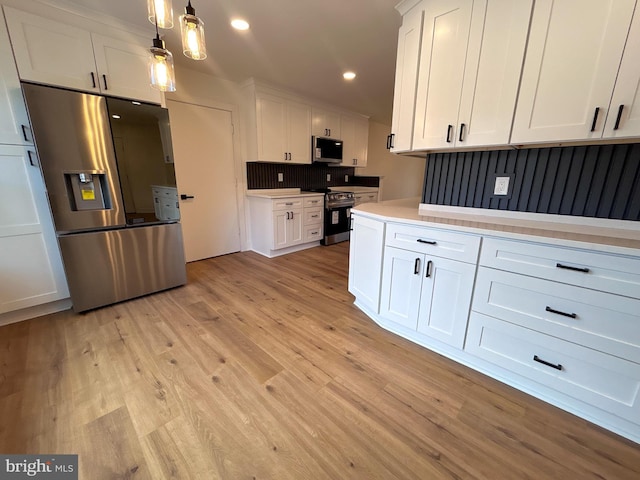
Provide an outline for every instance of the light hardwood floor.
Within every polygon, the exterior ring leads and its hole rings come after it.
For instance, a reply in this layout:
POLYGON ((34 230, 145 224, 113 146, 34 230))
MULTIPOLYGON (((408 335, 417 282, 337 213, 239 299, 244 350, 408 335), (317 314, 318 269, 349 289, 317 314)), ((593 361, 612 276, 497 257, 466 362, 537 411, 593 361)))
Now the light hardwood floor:
POLYGON ((0 453, 79 453, 81 479, 452 479, 640 479, 640 446, 382 330, 352 305, 353 297, 347 292, 348 242, 270 259, 248 252, 188 264, 188 286, 79 315, 66 312, 0 328, 0 453))

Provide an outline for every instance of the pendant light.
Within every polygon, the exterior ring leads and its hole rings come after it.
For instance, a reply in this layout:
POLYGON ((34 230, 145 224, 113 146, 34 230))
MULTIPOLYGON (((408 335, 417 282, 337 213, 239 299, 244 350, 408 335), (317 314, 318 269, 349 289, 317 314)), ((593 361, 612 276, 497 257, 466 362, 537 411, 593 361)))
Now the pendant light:
POLYGON ((204 23, 200 18, 195 15, 195 10, 191 5, 190 0, 185 8, 185 14, 180 17, 181 32, 183 51, 184 55, 195 60, 203 60, 207 57, 204 30, 204 23))
POLYGON ((173 28, 173 13, 171 0, 147 0, 148 14, 149 21, 153 24, 155 24, 157 28, 168 29, 173 28))
POLYGON ((160 37, 158 31, 158 26, 156 26, 156 36, 153 40, 153 44, 150 50, 149 65, 151 86, 161 91, 165 91, 172 92, 176 90, 175 83, 175 73, 173 59, 173 55, 165 47, 165 42, 160 37))

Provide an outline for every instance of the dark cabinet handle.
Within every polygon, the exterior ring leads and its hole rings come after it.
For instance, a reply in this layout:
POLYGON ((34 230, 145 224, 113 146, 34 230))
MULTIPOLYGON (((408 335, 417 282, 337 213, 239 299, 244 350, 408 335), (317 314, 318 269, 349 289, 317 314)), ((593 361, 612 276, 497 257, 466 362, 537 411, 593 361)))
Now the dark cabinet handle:
POLYGON ((595 131, 598 117, 600 109, 599 107, 596 107, 595 110, 591 128, 591 132, 595 131))
POLYGON ((388 149, 388 151, 391 147, 391 135, 390 133, 387 137, 386 145, 386 149, 388 149))
POLYGON ((586 268, 576 267, 570 266, 559 263, 557 263, 556 266, 557 268, 570 270, 573 271, 584 273, 589 273, 591 269, 584 267, 586 268))
POLYGON ((395 135, 393 132, 391 135, 390 148, 394 148, 394 145, 395 135))
POLYGON ((446 141, 447 143, 451 143, 451 137, 453 130, 453 125, 448 125, 447 130, 447 134, 446 141))
POLYGON ((90 72, 92 83, 93 88, 96 88, 97 86, 96 84, 94 72, 90 72))
POLYGON ((284 152, 284 161, 288 160, 287 159, 287 152, 284 152))
POLYGON ((288 154, 288 160, 291 161, 292 159, 292 155, 290 151, 288 154))
POLYGON ((429 260, 427 264, 426 271, 425 279, 431 277, 431 273, 433 262, 429 260))
POLYGON ((193 195, 181 194, 180 197, 183 200, 192 199, 196 198, 193 195))
POLYGON ((285 205, 290 206, 294 205, 293 204, 293 202, 285 202, 285 205))
POLYGON ((533 360, 537 362, 558 370, 563 370, 563 366, 560 364, 554 364, 550 362, 546 361, 542 359, 536 355, 534 355, 533 360))
POLYGON ((289 212, 288 211, 284 213, 286 213, 286 219, 289 220, 289 212))
POLYGON ((28 127, 23 124, 21 124, 22 134, 23 132, 23 137, 26 142, 31 142, 28 137, 27 134, 28 127))
POLYGON ((466 126, 465 123, 461 123, 460 126, 459 142, 463 142, 464 134, 464 130, 466 126))
POLYGON ((105 90, 108 90, 107 78, 105 74, 103 74, 102 77, 103 77, 103 81, 105 90))
POLYGON ((420 258, 416 258, 414 264, 414 274, 417 275, 419 274, 420 270, 420 258))
POLYGON ((618 130, 620 123, 624 107, 625 106, 621 104, 619 107, 618 112, 616 119, 615 125, 613 129, 614 130, 618 130))
POLYGON ((578 318, 577 317, 577 314, 573 313, 568 313, 557 310, 552 308, 548 306, 544 309, 548 312, 567 317, 574 319, 578 318))
POLYGON ((31 166, 37 166, 37 164, 33 159, 33 152, 30 150, 28 150, 28 152, 29 162, 31 166))
POLYGON ((435 241, 430 241, 421 239, 417 239, 418 244, 419 243, 432 245, 436 245, 438 243, 435 241))
POLYGON ((293 219, 294 217, 294 212, 292 212, 294 211, 290 212, 290 219, 293 219))

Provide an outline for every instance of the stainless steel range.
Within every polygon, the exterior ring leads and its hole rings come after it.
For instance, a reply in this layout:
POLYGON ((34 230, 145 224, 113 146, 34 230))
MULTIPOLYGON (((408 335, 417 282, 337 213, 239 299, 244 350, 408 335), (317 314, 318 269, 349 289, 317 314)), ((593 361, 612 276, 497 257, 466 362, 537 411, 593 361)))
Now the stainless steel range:
POLYGON ((331 192, 325 193, 324 233, 324 237, 321 243, 327 245, 338 243, 344 241, 349 240, 350 236, 351 222, 351 209, 355 204, 355 196, 353 192, 331 192))

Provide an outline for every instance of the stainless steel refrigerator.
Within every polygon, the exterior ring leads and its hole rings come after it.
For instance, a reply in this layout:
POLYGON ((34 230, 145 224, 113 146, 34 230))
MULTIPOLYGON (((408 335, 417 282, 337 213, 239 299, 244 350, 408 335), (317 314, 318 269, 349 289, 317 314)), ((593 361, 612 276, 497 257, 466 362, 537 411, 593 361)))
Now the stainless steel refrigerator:
POLYGON ((83 93, 52 87, 23 83, 23 90, 33 130, 36 146, 61 252, 74 310, 79 312, 185 284, 186 271, 167 111, 159 106, 83 93))

